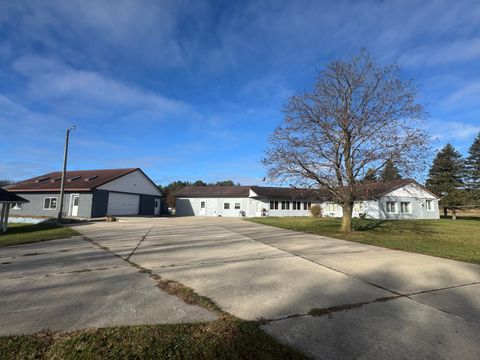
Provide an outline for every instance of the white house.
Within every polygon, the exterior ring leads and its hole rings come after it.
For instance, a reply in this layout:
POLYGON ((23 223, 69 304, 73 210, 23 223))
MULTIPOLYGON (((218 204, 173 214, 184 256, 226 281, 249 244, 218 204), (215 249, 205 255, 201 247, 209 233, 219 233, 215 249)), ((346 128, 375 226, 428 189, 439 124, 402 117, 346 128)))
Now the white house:
MULTIPOLYGON (((310 216, 310 209, 312 205, 320 205, 323 216, 342 217, 342 208, 332 200, 328 193, 320 190, 253 186, 191 186, 176 192, 176 216, 220 216, 233 217, 244 216, 248 217, 269 216, 310 216)), ((353 217, 363 216, 374 219, 439 219, 438 197, 413 180, 399 180, 390 182, 366 183, 360 186, 354 206, 353 217)))

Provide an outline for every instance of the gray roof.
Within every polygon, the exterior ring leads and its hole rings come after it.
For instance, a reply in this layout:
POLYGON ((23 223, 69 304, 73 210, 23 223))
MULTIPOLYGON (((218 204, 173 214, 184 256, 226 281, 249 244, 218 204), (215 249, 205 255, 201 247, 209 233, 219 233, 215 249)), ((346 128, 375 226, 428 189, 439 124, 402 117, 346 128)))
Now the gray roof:
POLYGON ((24 203, 29 202, 29 201, 15 194, 1 188, 0 189, 0 203, 24 203))

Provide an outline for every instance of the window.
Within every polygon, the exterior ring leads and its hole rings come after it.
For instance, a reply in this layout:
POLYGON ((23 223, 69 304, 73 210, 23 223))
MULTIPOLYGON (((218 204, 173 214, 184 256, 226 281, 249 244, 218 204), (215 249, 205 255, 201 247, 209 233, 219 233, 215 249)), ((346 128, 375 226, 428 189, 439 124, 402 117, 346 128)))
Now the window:
POLYGON ((391 201, 387 201, 386 204, 386 212, 389 213, 396 213, 396 202, 391 201))
POLYGON ((356 212, 363 212, 364 207, 364 203, 362 202, 355 202, 354 204, 353 211, 356 212))
POLYGON ((278 201, 270 201, 270 210, 278 210, 278 205, 279 205, 278 201))
POLYGON ((434 209, 433 200, 426 200, 425 203, 425 207, 427 211, 433 211, 434 209))
POLYGON ((310 210, 311 208, 311 202, 306 202, 302 203, 304 204, 304 210, 310 210))
POLYGON ((290 206, 290 202, 288 201, 282 201, 281 204, 281 209, 284 210, 289 210, 290 206))
POLYGON ((55 210, 57 205, 57 197, 48 197, 44 198, 44 210, 55 210))
POLYGON ((301 210, 301 202, 299 201, 295 201, 292 203, 293 209, 294 210, 301 210))
POLYGON ((201 209, 204 209, 206 204, 205 201, 201 201, 201 209))
POLYGON ((240 209, 241 208, 241 204, 239 203, 235 203, 235 209, 240 209))
POLYGON ((411 203, 409 202, 401 202, 400 205, 401 205, 400 208, 401 213, 411 213, 411 203))
POLYGON ((224 203, 224 209, 230 209, 230 203, 224 203))
POLYGON ((336 204, 334 203, 327 203, 326 206, 326 211, 329 212, 334 212, 338 209, 336 209, 336 204))
POLYGON ((13 203, 11 209, 14 210, 21 210, 22 208, 22 204, 20 203, 13 203))

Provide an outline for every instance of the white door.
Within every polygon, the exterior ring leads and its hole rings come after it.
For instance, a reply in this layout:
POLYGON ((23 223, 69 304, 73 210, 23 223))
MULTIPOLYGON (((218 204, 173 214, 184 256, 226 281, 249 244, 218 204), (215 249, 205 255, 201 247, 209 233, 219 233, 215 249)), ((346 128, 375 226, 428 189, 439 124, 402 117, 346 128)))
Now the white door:
POLYGON ((79 201, 79 195, 72 194, 70 199, 71 205, 71 210, 70 215, 72 216, 76 216, 78 215, 79 201))
POLYGON ((107 215, 138 215, 139 213, 140 196, 138 195, 109 192, 108 205, 107 215))
POLYGON ((156 198, 155 200, 154 209, 154 214, 157 216, 161 215, 160 214, 160 203, 161 205, 160 199, 156 198))
POLYGON ((203 200, 201 201, 200 202, 200 216, 205 216, 206 214, 206 202, 207 201, 203 200))

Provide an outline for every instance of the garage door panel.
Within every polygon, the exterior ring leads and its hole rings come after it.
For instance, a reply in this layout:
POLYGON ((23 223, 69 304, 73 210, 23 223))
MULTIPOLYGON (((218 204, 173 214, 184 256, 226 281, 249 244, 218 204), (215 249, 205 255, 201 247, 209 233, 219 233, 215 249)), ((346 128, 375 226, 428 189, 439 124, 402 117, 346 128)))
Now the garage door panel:
POLYGON ((108 206, 108 211, 107 211, 109 215, 138 215, 139 213, 140 195, 116 193, 109 193, 108 206))

